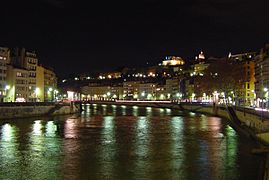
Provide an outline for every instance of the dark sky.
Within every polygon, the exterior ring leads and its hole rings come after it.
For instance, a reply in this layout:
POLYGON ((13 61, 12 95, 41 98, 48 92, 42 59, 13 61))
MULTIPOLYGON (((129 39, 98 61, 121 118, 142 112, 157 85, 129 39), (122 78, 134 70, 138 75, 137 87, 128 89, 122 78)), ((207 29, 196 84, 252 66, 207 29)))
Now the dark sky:
POLYGON ((162 56, 169 55, 177 55, 191 61, 197 53, 202 49, 207 56, 226 56, 229 52, 236 53, 257 50, 269 41, 269 15, 268 11, 269 1, 237 0, 165 0, 161 1, 155 0, 128 0, 122 1, 112 0, 108 1, 102 0, 95 1, 87 0, 23 0, 18 1, 12 0, 1 1, 0 46, 17 47, 25 47, 32 50, 36 50, 42 63, 53 67, 61 77, 76 72, 88 72, 98 69, 111 69, 121 66, 140 66, 148 62, 156 64, 160 61, 162 56))

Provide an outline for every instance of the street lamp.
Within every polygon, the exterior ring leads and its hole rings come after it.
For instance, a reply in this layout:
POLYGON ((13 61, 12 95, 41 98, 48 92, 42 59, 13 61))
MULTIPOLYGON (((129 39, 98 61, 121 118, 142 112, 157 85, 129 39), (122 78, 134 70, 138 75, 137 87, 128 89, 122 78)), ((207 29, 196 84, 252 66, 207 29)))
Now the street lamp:
POLYGON ((152 95, 150 94, 148 94, 147 97, 148 100, 151 100, 152 99, 152 95))
POLYGON ((9 90, 10 88, 9 84, 8 86, 7 84, 5 87, 5 90, 9 90))

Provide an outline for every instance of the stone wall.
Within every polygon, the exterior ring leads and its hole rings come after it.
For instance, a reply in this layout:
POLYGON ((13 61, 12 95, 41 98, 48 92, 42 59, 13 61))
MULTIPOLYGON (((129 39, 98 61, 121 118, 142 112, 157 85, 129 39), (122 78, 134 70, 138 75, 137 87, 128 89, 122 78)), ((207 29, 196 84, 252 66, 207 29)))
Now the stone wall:
POLYGON ((8 107, 0 107, 0 119, 18 118, 20 117, 21 118, 25 117, 38 116, 44 115, 50 111, 54 106, 16 106, 12 107, 10 106, 8 107))
POLYGON ((31 105, 24 105, 22 106, 0 106, 0 120, 6 119, 17 118, 22 118, 40 116, 60 115, 62 115, 69 114, 79 112, 79 108, 77 106, 73 105, 74 106, 66 105, 60 106, 59 108, 55 109, 55 105, 39 105, 35 106, 31 105))

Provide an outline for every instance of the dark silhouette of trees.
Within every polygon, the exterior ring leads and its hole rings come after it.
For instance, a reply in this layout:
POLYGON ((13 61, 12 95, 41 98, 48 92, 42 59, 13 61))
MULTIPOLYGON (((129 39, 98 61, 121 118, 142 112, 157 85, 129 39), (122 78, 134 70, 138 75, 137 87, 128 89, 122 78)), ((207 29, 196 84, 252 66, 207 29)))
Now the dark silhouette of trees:
POLYGON ((211 96, 214 91, 223 92, 227 98, 228 95, 232 96, 237 99, 238 99, 242 98, 243 94, 242 90, 244 85, 245 79, 245 74, 242 62, 239 62, 231 61, 225 58, 220 58, 222 59, 215 59, 204 72, 203 76, 197 76, 195 79, 195 87, 196 93, 199 98, 199 96, 201 97, 203 93, 210 94, 211 96))

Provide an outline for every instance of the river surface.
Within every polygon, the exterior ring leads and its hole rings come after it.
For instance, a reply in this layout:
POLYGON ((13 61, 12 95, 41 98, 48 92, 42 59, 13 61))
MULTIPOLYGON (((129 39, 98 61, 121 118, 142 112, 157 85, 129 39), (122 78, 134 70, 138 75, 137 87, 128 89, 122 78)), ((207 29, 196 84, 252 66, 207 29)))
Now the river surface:
POLYGON ((75 115, 47 118, 35 118, 0 121, 0 179, 46 179, 50 180, 59 179, 184 179, 259 179, 262 163, 262 158, 251 154, 251 150, 256 147, 254 142, 242 136, 230 127, 227 121, 221 118, 192 113, 184 113, 178 110, 173 110, 165 108, 157 108, 132 106, 98 105, 84 105, 85 111, 79 115, 75 115))

